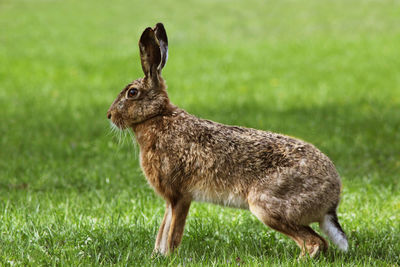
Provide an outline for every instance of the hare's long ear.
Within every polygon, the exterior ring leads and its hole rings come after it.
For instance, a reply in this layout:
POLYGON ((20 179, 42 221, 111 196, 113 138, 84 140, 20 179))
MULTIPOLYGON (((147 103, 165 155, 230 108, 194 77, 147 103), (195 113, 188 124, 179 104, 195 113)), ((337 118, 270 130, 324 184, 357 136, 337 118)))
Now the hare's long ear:
POLYGON ((156 37, 154 30, 149 27, 144 30, 141 36, 139 43, 140 53, 142 68, 144 73, 147 78, 151 78, 153 80, 158 80, 159 73, 158 68, 161 63, 161 52, 159 42, 156 37))
POLYGON ((166 31, 163 24, 158 22, 154 28, 155 35, 159 42, 161 54, 161 61, 159 67, 158 65, 158 70, 161 74, 161 71, 165 65, 168 59, 168 40, 167 36, 166 31))

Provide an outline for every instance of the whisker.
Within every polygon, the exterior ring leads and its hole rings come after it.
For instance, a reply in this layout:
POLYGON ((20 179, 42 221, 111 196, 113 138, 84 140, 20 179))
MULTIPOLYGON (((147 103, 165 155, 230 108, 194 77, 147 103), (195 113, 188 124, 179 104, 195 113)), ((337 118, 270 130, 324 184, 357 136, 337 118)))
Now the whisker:
POLYGON ((122 130, 118 128, 115 124, 110 121, 110 133, 117 138, 117 150, 114 152, 117 153, 120 151, 121 145, 121 134, 122 130))
POLYGON ((123 129, 118 128, 115 124, 110 121, 110 125, 108 134, 106 135, 113 135, 117 140, 117 149, 114 153, 118 153, 120 150, 125 144, 126 141, 130 145, 132 145, 134 158, 138 158, 138 149, 136 137, 130 128, 122 130, 123 129))
POLYGON ((128 131, 127 131, 131 138, 131 142, 133 146, 134 153, 134 157, 137 158, 138 154, 137 156, 137 144, 136 139, 134 135, 131 130, 130 128, 128 131))

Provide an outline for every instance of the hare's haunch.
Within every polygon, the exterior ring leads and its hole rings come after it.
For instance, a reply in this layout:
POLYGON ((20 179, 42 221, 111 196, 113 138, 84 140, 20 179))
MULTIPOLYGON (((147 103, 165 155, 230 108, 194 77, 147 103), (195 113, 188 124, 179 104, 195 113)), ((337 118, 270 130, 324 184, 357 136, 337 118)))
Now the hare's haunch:
POLYGON ((109 109, 107 116, 120 129, 132 128, 140 148, 141 167, 149 183, 166 202, 165 214, 156 239, 154 253, 169 254, 180 244, 188 211, 192 200, 209 202, 234 207, 248 209, 266 225, 292 238, 300 246, 302 255, 307 254, 314 256, 328 248, 328 242, 308 226, 313 222, 318 222, 326 235, 342 250, 347 250, 348 245, 346 236, 338 221, 336 211, 339 201, 341 182, 335 167, 329 158, 312 145, 300 140, 279 134, 242 127, 229 126, 198 118, 173 105, 168 98, 165 82, 161 76, 161 72, 168 58, 168 39, 163 25, 159 23, 153 28, 145 28, 139 42, 141 64, 145 77, 132 82, 122 90, 109 109))

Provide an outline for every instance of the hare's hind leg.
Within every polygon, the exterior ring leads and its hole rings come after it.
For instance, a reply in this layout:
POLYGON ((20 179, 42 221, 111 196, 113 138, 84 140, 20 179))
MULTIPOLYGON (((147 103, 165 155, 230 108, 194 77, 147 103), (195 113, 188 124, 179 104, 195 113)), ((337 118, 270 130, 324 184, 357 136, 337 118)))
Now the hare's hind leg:
POLYGON ((319 255, 321 251, 326 252, 329 246, 327 241, 313 230, 310 226, 304 226, 298 225, 294 227, 297 231, 297 237, 300 239, 301 243, 297 242, 296 243, 300 246, 301 250, 301 256, 305 256, 307 254, 311 255, 309 256, 311 257, 315 257, 319 255))
POLYGON ((252 213, 260 220, 265 224, 273 229, 278 231, 288 236, 295 241, 301 250, 301 257, 309 254, 311 258, 316 256, 322 251, 326 251, 328 247, 327 241, 319 235, 308 226, 301 225, 291 222, 289 222, 275 210, 274 211, 270 211, 262 205, 249 204, 249 208, 252 213))

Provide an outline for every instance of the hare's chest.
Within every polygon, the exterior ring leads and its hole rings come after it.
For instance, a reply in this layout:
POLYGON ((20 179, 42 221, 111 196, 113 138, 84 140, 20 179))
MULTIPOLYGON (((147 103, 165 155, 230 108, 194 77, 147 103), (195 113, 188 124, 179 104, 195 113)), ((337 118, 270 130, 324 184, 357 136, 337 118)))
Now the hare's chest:
POLYGON ((143 172, 148 182, 158 194, 165 196, 167 192, 173 191, 173 184, 171 180, 175 164, 173 160, 169 156, 164 153, 160 153, 157 151, 151 151, 140 152, 140 165, 143 172))
POLYGON ((160 193, 162 192, 161 181, 160 177, 161 175, 161 163, 159 158, 156 153, 154 153, 150 151, 142 152, 141 150, 140 155, 140 165, 143 172, 146 178, 149 183, 156 191, 160 193))

